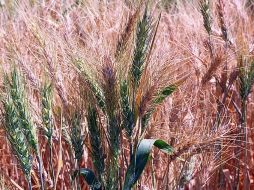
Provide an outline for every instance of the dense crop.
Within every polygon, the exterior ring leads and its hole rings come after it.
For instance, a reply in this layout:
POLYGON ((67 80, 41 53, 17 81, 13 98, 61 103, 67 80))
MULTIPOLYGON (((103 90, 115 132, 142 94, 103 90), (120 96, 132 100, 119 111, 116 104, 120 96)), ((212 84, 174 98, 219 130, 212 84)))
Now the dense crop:
POLYGON ((141 0, 68 0, 64 1, 42 0, 0 0, 0 14, 1 100, 0 189, 91 189, 95 190, 168 189, 254 189, 253 134, 253 113, 254 53, 253 38, 254 34, 253 19, 254 2, 250 0, 189 0, 163 0, 159 1, 141 0))

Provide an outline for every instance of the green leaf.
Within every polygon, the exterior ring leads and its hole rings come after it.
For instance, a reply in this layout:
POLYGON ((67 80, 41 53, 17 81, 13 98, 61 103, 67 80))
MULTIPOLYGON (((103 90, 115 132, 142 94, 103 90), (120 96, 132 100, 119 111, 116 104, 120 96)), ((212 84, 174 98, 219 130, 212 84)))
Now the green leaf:
POLYGON ((142 132, 144 131, 151 117, 151 116, 155 110, 158 105, 162 103, 163 103, 164 100, 169 96, 177 89, 177 85, 173 85, 175 84, 168 86, 160 90, 155 97, 153 101, 153 106, 148 110, 147 111, 142 117, 142 132))
POLYGON ((155 104, 159 104, 161 103, 170 95, 177 89, 177 86, 175 85, 172 85, 168 86, 162 89, 157 95, 154 101, 155 104))
POLYGON ((130 190, 137 181, 141 175, 148 161, 150 154, 152 150, 153 146, 155 146, 165 153, 169 154, 173 152, 173 148, 168 144, 165 141, 157 139, 142 139, 138 147, 136 152, 136 156, 131 162, 127 170, 127 171, 124 184, 124 190, 130 190))
POLYGON ((102 188, 101 184, 96 177, 93 171, 89 169, 85 168, 81 168, 80 170, 80 174, 83 178, 84 177, 85 180, 89 186, 92 190, 101 190, 102 188))

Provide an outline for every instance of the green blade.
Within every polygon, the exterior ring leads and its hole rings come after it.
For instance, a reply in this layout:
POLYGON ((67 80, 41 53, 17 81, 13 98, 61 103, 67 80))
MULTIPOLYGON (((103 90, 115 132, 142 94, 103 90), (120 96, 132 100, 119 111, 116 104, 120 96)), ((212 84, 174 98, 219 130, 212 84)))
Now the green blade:
POLYGON ((154 146, 155 146, 165 153, 169 154, 173 152, 173 148, 164 141, 163 140, 155 139, 142 139, 137 149, 136 155, 135 159, 132 160, 127 170, 127 171, 124 184, 124 190, 130 190, 137 181, 141 175, 146 165, 153 147, 154 146))
POLYGON ((167 86, 161 89, 154 98, 153 102, 153 106, 148 110, 147 111, 142 117, 142 132, 144 131, 147 126, 148 123, 151 117, 157 106, 163 103, 165 99, 171 95, 172 93, 176 91, 177 87, 177 85, 173 84, 168 86, 167 86))
POLYGON ((85 180, 89 186, 92 190, 102 190, 101 184, 96 177, 93 171, 89 169, 85 168, 81 168, 80 171, 80 175, 84 177, 85 180))
POLYGON ((154 104, 156 104, 156 105, 161 103, 169 96, 177 89, 177 86, 175 85, 171 85, 169 86, 168 86, 162 89, 157 95, 154 100, 154 104))

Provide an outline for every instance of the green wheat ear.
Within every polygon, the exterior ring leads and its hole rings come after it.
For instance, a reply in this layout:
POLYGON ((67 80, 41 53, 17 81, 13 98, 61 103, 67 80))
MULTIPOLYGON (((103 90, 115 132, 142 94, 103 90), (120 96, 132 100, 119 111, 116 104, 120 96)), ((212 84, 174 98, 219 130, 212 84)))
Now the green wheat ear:
MULTIPOLYGON (((240 93, 242 100, 246 100, 251 91, 251 89, 254 83, 254 61, 253 61, 248 65, 242 65, 246 63, 241 63, 240 68, 240 76, 239 74, 240 82, 240 93)), ((243 58, 241 58, 242 60, 242 62, 244 62, 243 58)))
POLYGON ((151 39, 151 20, 149 16, 148 15, 147 6, 146 8, 142 19, 138 24, 136 34, 136 42, 134 52, 133 61, 131 70, 131 74, 134 86, 135 87, 137 87, 139 83, 141 76, 143 72, 144 63, 148 52, 149 47, 149 43, 151 39))
POLYGON ((93 80, 91 78, 85 70, 83 64, 84 64, 82 60, 78 59, 75 59, 74 62, 74 64, 81 74, 84 80, 93 94, 96 100, 97 105, 104 111, 105 111, 105 98, 102 91, 99 87, 97 83, 93 80))
POLYGON ((77 159, 78 163, 81 161, 83 153, 83 140, 81 128, 81 114, 79 112, 75 112, 72 118, 71 129, 71 134, 70 134, 72 146, 74 150, 75 155, 75 159, 77 159))
POLYGON ((52 176, 53 184, 55 183, 55 175, 53 163, 53 148, 52 144, 53 130, 53 116, 52 109, 53 93, 53 89, 52 84, 47 84, 45 83, 41 91, 41 95, 42 117, 42 122, 45 135, 47 137, 49 149, 50 149, 49 160, 50 163, 49 163, 51 175, 52 176))
POLYGON ((21 167, 27 179, 29 185, 29 189, 31 189, 31 176, 32 162, 32 158, 30 150, 30 144, 28 141, 26 134, 24 133, 23 124, 22 118, 20 118, 20 115, 15 104, 16 99, 13 99, 12 92, 13 89, 11 88, 10 83, 5 80, 6 86, 6 97, 2 100, 3 108, 4 126, 7 137, 8 140, 11 146, 13 151, 16 156, 21 167))
MULTIPOLYGON (((97 120, 98 118, 97 112, 96 109, 90 106, 88 109, 87 118, 90 141, 91 145, 92 155, 94 166, 96 170, 100 177, 101 178, 101 177, 104 172, 105 167, 104 158, 104 154, 101 135, 101 130, 97 120)), ((103 179, 99 179, 101 180, 103 179)))
POLYGON ((121 103, 122 115, 122 123, 123 129, 124 127, 127 133, 129 139, 130 138, 131 138, 133 132, 134 124, 134 115, 131 109, 129 97, 129 93, 128 84, 126 80, 125 80, 121 83, 120 88, 121 103))
POLYGON ((202 12, 204 26, 208 34, 210 35, 212 30, 211 28, 212 18, 211 19, 210 1, 208 0, 201 0, 200 6, 201 14, 202 12))
POLYGON ((47 137, 49 141, 51 141, 53 133, 53 122, 52 105, 52 100, 53 96, 52 91, 52 85, 50 84, 45 84, 42 89, 41 91, 42 103, 42 120, 45 132, 45 134, 47 137))
POLYGON ((21 165, 22 169, 26 176, 30 176, 31 166, 31 157, 29 151, 29 147, 27 144, 26 138, 24 134, 20 125, 17 113, 16 113, 14 104, 12 100, 8 94, 7 97, 4 101, 3 103, 4 109, 4 115, 5 125, 4 125, 7 136, 8 139, 21 165))
POLYGON ((5 74, 5 83, 7 90, 8 96, 12 103, 13 109, 14 112, 17 120, 18 126, 17 126, 19 131, 22 132, 26 141, 26 145, 29 149, 31 154, 34 152, 36 156, 39 166, 40 181, 41 189, 44 189, 44 181, 42 173, 43 168, 39 150, 38 142, 35 129, 29 112, 27 98, 25 91, 25 86, 20 72, 15 68, 14 68, 9 77, 5 74))
POLYGON ((10 91, 10 98, 12 99, 16 113, 24 134, 25 134, 27 141, 29 145, 38 156, 39 153, 38 148, 38 144, 35 132, 28 109, 28 103, 26 99, 25 91, 25 87, 22 80, 21 75, 17 70, 15 67, 14 69, 11 73, 11 81, 6 75, 6 84, 8 87, 10 91))

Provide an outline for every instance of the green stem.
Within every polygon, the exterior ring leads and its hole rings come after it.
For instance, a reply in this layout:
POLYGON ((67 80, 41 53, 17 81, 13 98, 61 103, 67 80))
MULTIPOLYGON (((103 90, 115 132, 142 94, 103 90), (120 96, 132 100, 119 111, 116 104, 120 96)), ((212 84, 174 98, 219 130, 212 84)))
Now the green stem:
MULTIPOLYGON (((247 128, 246 113, 247 103, 246 99, 242 99, 241 104, 241 115, 242 113, 240 120, 240 130, 242 134, 243 132, 243 138, 239 137, 238 139, 237 137, 237 142, 239 147, 238 149, 241 147, 241 138, 244 142, 244 161, 245 163, 243 171, 244 175, 244 182, 243 180, 244 186, 244 190, 247 185, 247 181, 246 177, 247 173, 247 158, 248 154, 247 149, 247 128)), ((237 150, 236 153, 237 164, 236 177, 234 187, 235 190, 237 190, 239 189, 240 175, 240 158, 241 152, 240 150, 237 150)))
POLYGON ((79 177, 81 175, 80 172, 80 162, 82 161, 78 160, 77 163, 78 172, 77 183, 77 190, 81 190, 81 187, 79 177))
POLYGON ((39 157, 39 153, 36 157, 38 161, 39 168, 40 182, 41 188, 39 189, 44 190, 45 188, 44 187, 44 183, 42 171, 43 171, 42 165, 42 161, 40 155, 39 157))
POLYGON ((133 150, 132 137, 130 137, 129 142, 130 140, 129 144, 130 152, 130 163, 133 157, 133 150))
POLYGON ((119 181, 118 168, 119 168, 118 163, 118 155, 116 154, 114 155, 113 155, 111 160, 110 162, 109 177, 107 183, 107 187, 104 189, 109 190, 118 190, 119 181))
POLYGON ((152 189, 155 190, 156 188, 156 183, 155 185, 156 181, 155 183, 156 179, 155 173, 153 165, 154 163, 153 162, 153 158, 151 158, 151 162, 152 176, 152 189))
POLYGON ((55 183, 55 175, 53 163, 53 151, 52 142, 52 138, 50 138, 48 142, 50 151, 50 156, 49 154, 50 158, 49 157, 50 161, 50 168, 53 184, 54 187, 55 183))
POLYGON ((27 178, 28 186, 28 190, 32 190, 32 184, 31 179, 31 175, 28 175, 27 178))
POLYGON ((247 120, 247 102, 248 101, 244 100, 242 102, 242 128, 244 135, 244 164, 245 162, 243 171, 244 175, 244 182, 243 180, 244 189, 247 190, 249 189, 249 185, 248 172, 247 161, 248 163, 248 147, 247 143, 248 139, 247 120))

